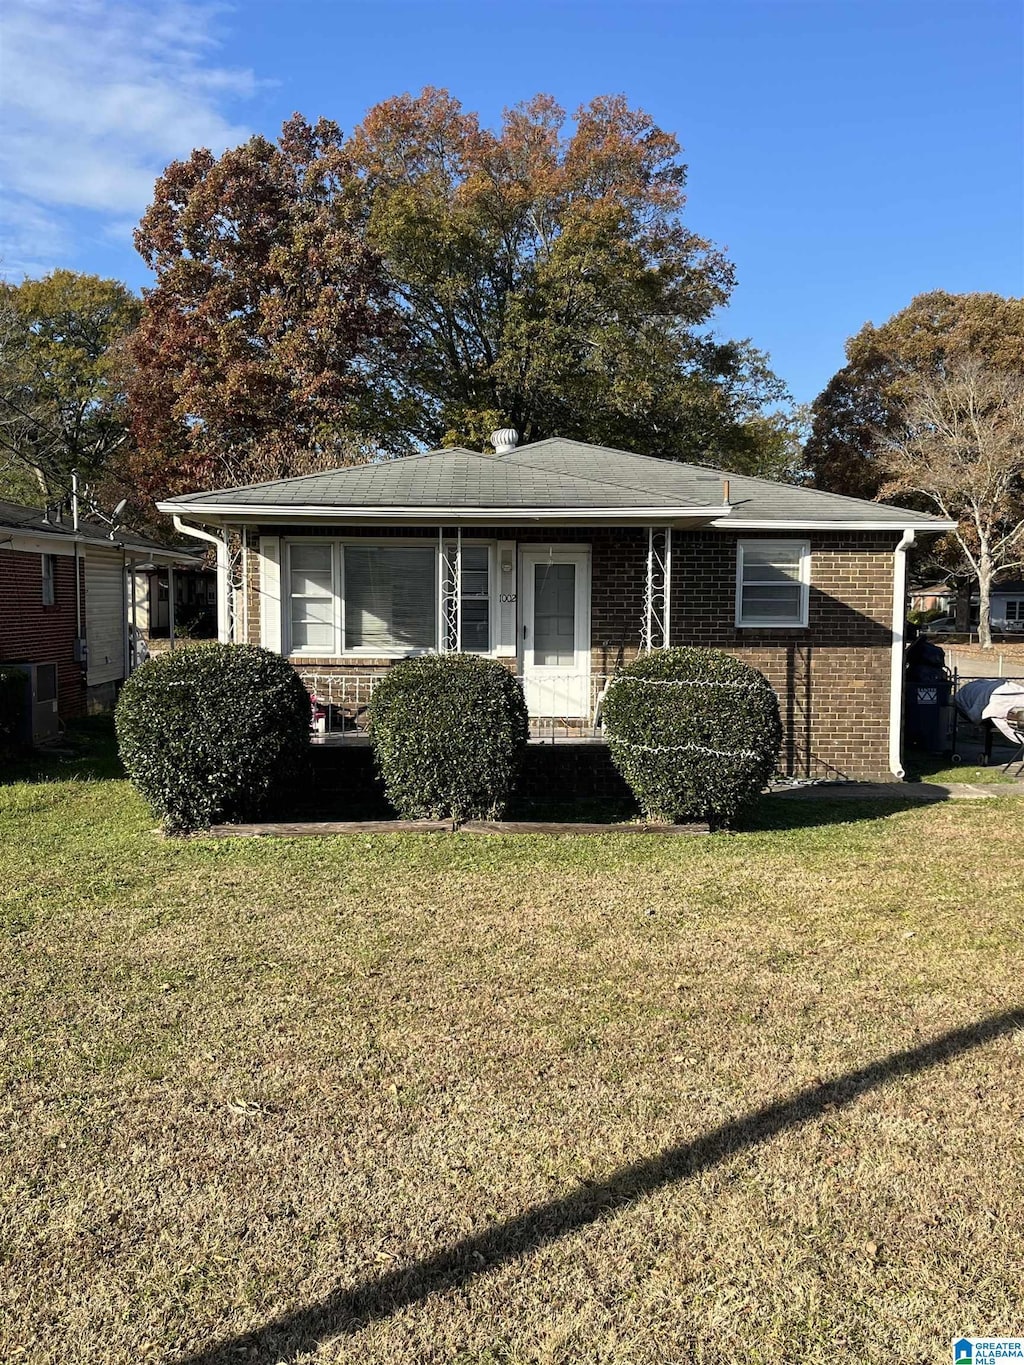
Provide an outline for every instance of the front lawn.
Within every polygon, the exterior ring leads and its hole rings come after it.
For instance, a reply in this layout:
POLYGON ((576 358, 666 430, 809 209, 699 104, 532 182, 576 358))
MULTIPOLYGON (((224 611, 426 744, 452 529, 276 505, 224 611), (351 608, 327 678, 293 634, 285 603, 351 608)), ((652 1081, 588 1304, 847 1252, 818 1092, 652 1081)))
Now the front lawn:
POLYGON ((877 809, 769 800, 753 831, 699 838, 388 835, 312 840, 164 841, 131 789, 79 755, 33 781, 0 787, 3 1126, 0 1288, 0 1360, 58 1365, 152 1362, 541 1365, 839 1361, 925 1365, 947 1360, 952 1336, 1024 1331, 1023 1015, 1022 989, 1021 799, 877 809))

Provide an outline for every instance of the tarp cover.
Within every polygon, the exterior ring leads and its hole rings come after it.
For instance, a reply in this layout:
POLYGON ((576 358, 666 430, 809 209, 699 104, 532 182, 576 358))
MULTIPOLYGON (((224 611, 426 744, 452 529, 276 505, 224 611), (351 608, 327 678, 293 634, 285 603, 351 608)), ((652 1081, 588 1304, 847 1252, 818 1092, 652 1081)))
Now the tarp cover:
POLYGON ((979 724, 987 718, 1013 743, 1019 742, 1015 728, 1008 723, 1007 716, 1011 710, 1024 708, 1024 680, 1008 680, 996 678, 979 678, 963 684, 956 693, 956 704, 959 711, 972 723, 979 724))

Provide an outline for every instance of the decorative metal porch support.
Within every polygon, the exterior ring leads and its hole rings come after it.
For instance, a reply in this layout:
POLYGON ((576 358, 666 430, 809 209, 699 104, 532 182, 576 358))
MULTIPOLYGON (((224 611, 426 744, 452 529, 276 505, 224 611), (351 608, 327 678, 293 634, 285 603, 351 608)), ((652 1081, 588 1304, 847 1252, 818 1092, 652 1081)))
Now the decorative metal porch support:
POLYGON ((217 607, 218 639, 225 643, 246 643, 248 634, 247 563, 245 549, 247 534, 241 528, 225 525, 218 536, 216 548, 217 568, 217 607))
POLYGON ((671 620, 672 527, 649 527, 644 612, 641 634, 641 653, 669 647, 671 620))
POLYGON ((462 635, 462 596, 461 585, 462 555, 462 528, 457 528, 455 541, 446 541, 444 528, 440 527, 438 534, 439 582, 439 653, 460 652, 462 635))

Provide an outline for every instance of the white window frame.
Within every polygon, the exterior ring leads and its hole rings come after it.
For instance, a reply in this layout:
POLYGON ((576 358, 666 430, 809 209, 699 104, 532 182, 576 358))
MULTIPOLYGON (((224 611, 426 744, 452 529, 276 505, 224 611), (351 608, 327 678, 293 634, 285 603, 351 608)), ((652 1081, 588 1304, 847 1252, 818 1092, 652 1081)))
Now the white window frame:
POLYGON ((809 595, 811 572, 811 554, 809 540, 790 538, 756 539, 738 540, 737 545, 735 601, 735 624, 737 628, 755 630, 804 629, 808 627, 809 611, 809 595), (775 548, 797 549, 799 553, 799 614, 791 618, 770 621, 760 620, 745 620, 743 613, 743 587, 768 586, 779 586, 779 580, 754 581, 744 584, 743 572, 744 564, 744 551, 748 547, 760 550, 775 548))
POLYGON ((1008 621, 1019 622, 1024 622, 1024 597, 1007 597, 1004 602, 1004 619, 1008 621), (1011 615, 1011 606, 1014 612, 1011 615))
MULTIPOLYGON (((436 538, 394 537, 381 538, 361 537, 290 536, 283 539, 281 613, 286 656, 301 659, 357 659, 361 658, 400 659, 439 652, 442 621, 436 621, 437 631, 433 645, 428 648, 413 649, 364 646, 345 649, 345 609, 344 546, 382 549, 415 548, 433 551, 433 594, 436 602, 439 591, 440 555, 436 538), (291 587, 291 548, 294 544, 330 545, 332 553, 332 580, 334 599, 333 625, 334 647, 328 654, 324 650, 294 648, 292 638, 291 587)), ((485 547, 488 553, 489 648, 479 657, 495 657, 497 648, 498 608, 497 542, 488 540, 469 540, 463 537, 463 547, 485 547)))
POLYGON ((44 552, 40 555, 41 565, 41 604, 47 607, 56 606, 56 555, 44 552))
POLYGON ((336 542, 329 538, 314 536, 290 537, 284 544, 283 562, 281 577, 281 624, 287 647, 285 655, 300 658, 338 658, 338 647, 341 637, 339 633, 339 612, 342 599, 340 590, 339 557, 336 542), (328 545, 331 552, 332 612, 333 648, 329 651, 307 648, 295 648, 292 639, 292 572, 291 549, 296 544, 328 545))
MULTIPOLYGON (((487 551, 488 609, 488 645, 485 651, 469 651, 480 657, 492 658, 497 656, 499 595, 498 565, 497 558, 497 542, 472 539, 462 536, 462 550, 483 548, 487 551)), ((454 556, 456 541, 446 540, 446 545, 450 554, 454 556)))

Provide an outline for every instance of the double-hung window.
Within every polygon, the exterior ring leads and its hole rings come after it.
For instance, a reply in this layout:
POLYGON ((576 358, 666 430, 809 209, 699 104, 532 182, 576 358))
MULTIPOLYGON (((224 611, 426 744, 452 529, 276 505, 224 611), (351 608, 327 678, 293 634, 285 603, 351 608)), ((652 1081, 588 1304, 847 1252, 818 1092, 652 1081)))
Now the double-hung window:
MULTIPOLYGON (((285 607, 290 653, 326 656, 355 655, 392 657, 435 650, 439 647, 439 551, 437 543, 408 543, 330 540, 291 541, 287 547, 287 600, 285 607)), ((486 544, 463 545, 461 562, 461 649, 484 654, 492 649, 493 594, 492 549, 486 544)), ((446 561, 454 564, 455 545, 447 547, 446 561)), ((455 590, 449 582, 445 593, 455 590)))
POLYGON ((770 628, 807 627, 810 572, 810 551, 807 541, 791 540, 745 540, 739 542, 737 551, 736 626, 770 628))
POLYGON ((486 545, 463 545, 461 553, 461 649, 466 652, 487 653, 491 647, 490 602, 490 552, 486 545))
POLYGON ((292 652, 334 654, 336 637, 334 546, 331 541, 294 543, 290 546, 289 563, 290 585, 290 639, 292 652))
POLYGON ((1007 598, 1005 604, 1005 620, 1012 622, 1024 622, 1024 598, 1007 598))
POLYGON ((41 558, 42 594, 41 600, 43 606, 54 606, 56 599, 56 555, 43 553, 41 558))

